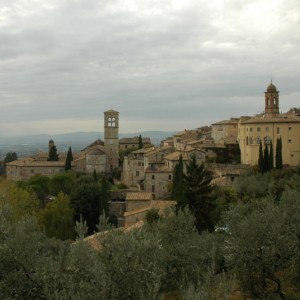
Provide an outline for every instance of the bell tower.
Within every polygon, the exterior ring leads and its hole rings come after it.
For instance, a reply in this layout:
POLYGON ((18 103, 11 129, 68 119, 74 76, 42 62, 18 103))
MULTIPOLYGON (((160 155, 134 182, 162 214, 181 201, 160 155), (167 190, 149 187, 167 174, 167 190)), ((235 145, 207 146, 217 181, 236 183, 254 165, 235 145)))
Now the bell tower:
POLYGON ((104 112, 104 143, 106 154, 106 171, 111 171, 119 165, 119 135, 118 137, 119 131, 119 112, 113 110, 109 110, 109 111, 104 112))
POLYGON ((271 82, 267 88, 267 90, 265 93, 265 114, 274 115, 279 114, 279 91, 277 91, 275 84, 274 86, 271 80, 271 82))

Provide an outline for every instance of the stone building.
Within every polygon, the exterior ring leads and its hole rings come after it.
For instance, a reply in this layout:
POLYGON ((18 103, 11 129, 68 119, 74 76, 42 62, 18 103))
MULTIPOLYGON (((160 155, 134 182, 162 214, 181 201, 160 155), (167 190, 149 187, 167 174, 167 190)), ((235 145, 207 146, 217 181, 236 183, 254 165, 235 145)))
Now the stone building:
POLYGON ((23 158, 6 164, 6 173, 7 179, 16 181, 29 180, 33 176, 37 174, 50 177, 57 174, 65 172, 65 161, 39 161, 33 158, 23 158))
POLYGON ((264 114, 252 117, 241 117, 238 126, 238 138, 241 154, 241 164, 258 165, 259 149, 260 140, 263 145, 270 145, 272 141, 274 152, 274 162, 275 160, 276 140, 281 137, 282 141, 282 159, 284 165, 293 166, 300 166, 300 115, 294 112, 283 114, 279 114, 279 92, 273 83, 271 82, 265 93, 265 112, 264 114))
MULTIPOLYGON (((134 148, 138 149, 139 145, 139 137, 134 137, 130 138, 121 138, 119 141, 119 149, 122 150, 134 149, 134 148)), ((151 142, 150 138, 146 137, 142 137, 142 139, 143 147, 146 148, 151 146, 151 142)))
POLYGON ((163 164, 153 164, 148 167, 145 171, 144 191, 152 193, 155 197, 155 199, 158 199, 163 198, 169 195, 170 193, 169 186, 171 185, 173 177, 173 171, 172 171, 166 166, 162 163, 163 164))
POLYGON ((237 140, 238 130, 238 126, 239 118, 232 118, 229 120, 225 120, 212 124, 211 129, 212 127, 211 136, 216 144, 223 143, 225 142, 227 138, 231 138, 232 139, 237 140))
POLYGON ((122 178, 124 183, 128 186, 136 186, 140 184, 144 181, 145 177, 145 154, 148 152, 152 151, 152 148, 148 148, 144 149, 140 149, 132 152, 126 156, 124 157, 122 178))

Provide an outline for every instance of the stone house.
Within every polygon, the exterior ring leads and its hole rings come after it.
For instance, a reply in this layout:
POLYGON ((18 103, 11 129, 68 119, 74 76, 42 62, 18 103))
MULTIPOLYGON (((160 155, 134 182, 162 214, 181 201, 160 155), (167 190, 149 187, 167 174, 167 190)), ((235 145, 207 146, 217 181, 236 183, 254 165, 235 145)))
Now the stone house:
POLYGON ((126 156, 124 157, 122 178, 124 183, 128 186, 136 186, 140 184, 144 181, 145 175, 145 166, 144 168, 145 161, 144 163, 145 158, 144 157, 146 153, 152 151, 152 148, 148 148, 144 149, 141 149, 134 151, 130 153, 126 156))
MULTIPOLYGON (((119 149, 122 150, 134 149, 134 148, 138 149, 139 145, 139 137, 135 137, 131 138, 123 138, 119 139, 119 149)), ((142 137, 143 147, 146 148, 151 146, 151 142, 150 138, 146 137, 142 137)))
POLYGON ((190 141, 198 139, 198 134, 196 130, 184 130, 184 131, 177 133, 173 136, 173 143, 176 150, 183 150, 185 147, 185 143, 186 145, 187 141, 190 141))
POLYGON ((7 179, 16 181, 29 180, 33 176, 37 174, 50 177, 57 174, 65 172, 65 161, 39 161, 33 158, 23 158, 6 164, 6 173, 7 179))
POLYGON ((215 123, 211 125, 212 130, 211 135, 212 138, 216 144, 224 143, 226 138, 232 138, 237 141, 238 130, 238 126, 239 118, 231 118, 231 119, 218 122, 215 123))
POLYGON ((175 205, 176 203, 175 201, 171 201, 153 200, 153 193, 143 192, 128 192, 126 196, 126 210, 124 213, 124 223, 125 229, 141 221, 143 221, 148 210, 152 208, 156 208, 159 209, 159 214, 162 215, 165 208, 175 205))
POLYGON ((153 193, 156 199, 164 198, 170 194, 170 192, 169 188, 172 182, 173 176, 173 171, 168 168, 164 163, 160 163, 162 164, 153 164, 149 166, 148 167, 145 172, 144 190, 147 192, 153 193))
POLYGON ((82 152, 80 157, 74 160, 74 171, 79 172, 87 173, 91 174, 95 171, 98 173, 105 173, 106 169, 106 157, 105 148, 102 146, 95 146, 90 148, 89 148, 85 151, 82 152))

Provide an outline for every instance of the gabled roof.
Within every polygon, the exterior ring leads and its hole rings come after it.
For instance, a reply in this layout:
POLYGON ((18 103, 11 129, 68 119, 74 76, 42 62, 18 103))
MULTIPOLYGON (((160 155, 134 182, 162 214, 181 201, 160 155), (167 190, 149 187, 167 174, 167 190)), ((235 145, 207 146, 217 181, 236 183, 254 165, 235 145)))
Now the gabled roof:
POLYGON ((149 156, 157 153, 162 152, 173 149, 175 147, 169 146, 165 146, 157 148, 156 148, 151 151, 150 151, 145 154, 145 156, 149 156))
POLYGON ((214 123, 211 125, 237 125, 239 121, 239 118, 232 118, 229 120, 225 120, 214 123))
POLYGON ((56 161, 40 161, 32 159, 28 159, 28 158, 26 159, 21 159, 13 161, 14 162, 7 163, 8 166, 30 167, 63 167, 65 166, 65 162, 64 160, 56 161))

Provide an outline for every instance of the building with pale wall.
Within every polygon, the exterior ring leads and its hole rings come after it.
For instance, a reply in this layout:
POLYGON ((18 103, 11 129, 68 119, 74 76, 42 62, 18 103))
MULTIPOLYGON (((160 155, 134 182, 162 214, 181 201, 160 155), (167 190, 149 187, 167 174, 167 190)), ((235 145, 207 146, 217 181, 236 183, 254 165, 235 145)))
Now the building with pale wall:
POLYGON ((257 165, 259 156, 259 146, 261 141, 263 145, 269 145, 272 141, 274 157, 273 158, 275 163, 276 147, 277 139, 281 137, 282 141, 282 160, 284 165, 291 166, 300 166, 300 115, 294 112, 283 114, 279 114, 279 92, 272 82, 270 83, 265 94, 265 113, 261 115, 252 117, 241 117, 238 126, 238 138, 241 154, 241 164, 257 165))
MULTIPOLYGON (((138 149, 139 145, 139 137, 134 137, 130 138, 123 138, 119 139, 119 149, 122 150, 134 149, 134 148, 138 149)), ((146 148, 151 146, 151 142, 150 138, 146 137, 142 137, 142 139, 143 147, 146 148)))
POLYGON ((229 120, 225 120, 218 122, 215 123, 211 125, 212 130, 211 132, 211 136, 216 144, 223 143, 225 142, 227 138, 232 138, 236 140, 237 140, 238 130, 238 126, 239 118, 232 118, 229 120))
POLYGON ((65 171, 65 161, 38 161, 33 158, 23 158, 6 164, 6 173, 7 179, 17 181, 28 180, 35 175, 39 174, 40 175, 47 176, 51 177, 57 174, 64 173, 65 171))

